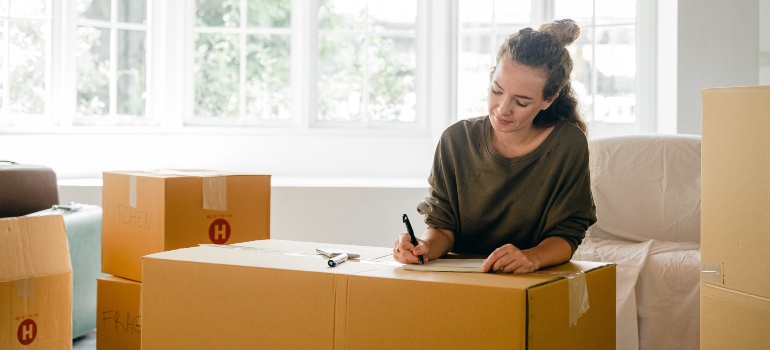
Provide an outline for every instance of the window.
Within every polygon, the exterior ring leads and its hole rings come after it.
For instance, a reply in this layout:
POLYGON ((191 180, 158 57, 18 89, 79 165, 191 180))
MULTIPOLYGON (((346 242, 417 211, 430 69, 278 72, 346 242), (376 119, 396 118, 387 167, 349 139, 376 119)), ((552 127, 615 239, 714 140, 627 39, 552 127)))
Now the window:
POLYGON ((645 71, 651 62, 626 63, 658 57, 647 45, 654 45, 655 2, 628 0, 221 0, 0 0, 0 141, 2 158, 58 165, 61 178, 98 177, 102 167, 114 169, 160 168, 164 167, 226 169, 237 162, 237 170, 265 172, 280 176, 425 177, 440 133, 457 119, 486 114, 486 92, 495 52, 505 36, 525 26, 534 27, 554 17, 572 17, 580 23, 584 35, 570 48, 576 63, 572 78, 593 136, 622 132, 655 131, 654 118, 646 118, 644 108, 655 114, 654 86, 655 71, 645 71), (73 143, 88 154, 76 160, 48 151, 62 143, 73 143), (116 151, 106 145, 130 145, 130 150, 116 151))
POLYGON ((581 28, 581 36, 569 48, 575 64, 572 75, 573 87, 582 106, 581 110, 589 124, 596 125, 601 123, 636 124, 636 0, 554 0, 554 18, 573 18, 581 28))
POLYGON ((146 0, 78 0, 76 7, 77 22, 75 50, 76 92, 76 124, 129 123, 139 123, 153 120, 154 116, 147 114, 150 93, 147 82, 149 67, 147 58, 149 54, 148 50, 151 33, 147 23, 149 11, 146 0))
POLYGON ((323 0, 318 12, 319 23, 318 40, 318 104, 316 120, 320 122, 385 122, 389 123, 412 122, 416 120, 416 68, 417 57, 416 52, 417 2, 412 0, 385 1, 323 0))
POLYGON ((487 92, 486 88, 489 84, 489 72, 494 67, 496 52, 501 42, 510 34, 529 25, 532 14, 530 0, 501 0, 487 1, 460 0, 458 6, 458 42, 457 111, 458 119, 470 118, 487 114, 487 92))
POLYGON ((51 31, 52 15, 49 1, 41 0, 6 0, 0 2, 0 89, 2 93, 0 100, 1 107, 0 124, 5 124, 13 122, 28 123, 32 118, 43 118, 50 108, 51 64, 51 31))
POLYGON ((233 121, 247 123, 266 121, 286 121, 291 119, 290 99, 291 15, 291 0, 197 0, 195 4, 194 45, 192 56, 194 56, 194 113, 191 122, 206 122, 210 124, 221 124, 233 121))
POLYGON ((529 0, 513 1, 491 0, 482 1, 459 0, 458 21, 458 64, 457 68, 458 90, 457 112, 460 119, 487 114, 487 97, 485 91, 489 81, 489 71, 493 65, 497 49, 507 35, 527 26, 537 28, 539 24, 553 19, 570 18, 576 21, 581 28, 581 35, 568 49, 573 59, 572 86, 580 103, 581 112, 591 127, 594 136, 622 132, 638 132, 640 128, 637 112, 637 76, 636 53, 637 19, 636 0, 545 0, 534 10, 529 0))

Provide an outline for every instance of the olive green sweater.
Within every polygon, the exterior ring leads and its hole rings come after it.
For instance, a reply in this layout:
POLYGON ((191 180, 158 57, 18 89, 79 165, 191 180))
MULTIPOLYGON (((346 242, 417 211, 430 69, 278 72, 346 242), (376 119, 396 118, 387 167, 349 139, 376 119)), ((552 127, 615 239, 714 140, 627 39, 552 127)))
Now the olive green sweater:
POLYGON ((418 212, 425 215, 427 227, 447 229, 454 232, 455 240, 452 252, 464 254, 488 254, 504 244, 511 243, 520 249, 532 248, 548 237, 555 236, 563 238, 570 244, 573 254, 584 237, 586 231, 596 220, 596 212, 590 187, 589 156, 586 135, 572 123, 559 122, 543 142, 533 151, 520 157, 506 158, 494 149, 491 142, 491 125, 488 117, 478 117, 457 122, 445 130, 438 144, 429 181, 429 196, 417 206, 418 212))

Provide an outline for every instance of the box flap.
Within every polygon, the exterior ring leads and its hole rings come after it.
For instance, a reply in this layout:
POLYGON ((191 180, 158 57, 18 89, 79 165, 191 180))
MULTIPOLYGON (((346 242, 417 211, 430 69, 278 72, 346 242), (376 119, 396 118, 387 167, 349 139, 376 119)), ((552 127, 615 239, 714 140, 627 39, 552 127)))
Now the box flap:
POLYGON ((163 252, 146 256, 142 259, 161 259, 208 263, 307 271, 326 272, 340 274, 430 282, 451 283, 461 285, 472 285, 522 290, 563 278, 575 272, 586 272, 611 264, 599 262, 573 261, 529 274, 499 274, 411 271, 398 268, 402 265, 394 260, 390 248, 292 241, 268 239, 220 246, 214 245, 203 245, 196 247, 163 252), (352 251, 361 255, 360 259, 351 259, 335 268, 329 268, 326 263, 327 259, 317 253, 315 249, 319 247, 352 251))
POLYGON ((770 144, 766 133, 770 128, 770 86, 741 87, 704 89, 702 93, 702 124, 701 243, 702 281, 770 299, 770 279, 757 277, 770 275, 770 257, 767 253, 767 248, 770 244, 770 213, 767 209, 770 205, 770 161, 770 144))
POLYGON ((0 282, 15 280, 28 277, 72 272, 69 256, 69 249, 62 215, 51 215, 53 216, 29 217, 17 217, 0 219, 0 282))
POLYGON ((279 251, 296 252, 315 255, 318 248, 325 248, 339 250, 350 251, 359 254, 361 259, 376 260, 382 258, 391 257, 390 259, 382 259, 390 264, 397 263, 392 259, 392 248, 346 245, 340 244, 320 243, 282 240, 270 239, 268 240, 263 240, 238 243, 233 245, 237 246, 261 248, 279 251))
POLYGON ((527 274, 472 273, 454 272, 415 271, 400 269, 384 269, 363 273, 367 276, 404 279, 417 281, 465 284, 523 290, 553 281, 565 278, 574 272, 587 272, 612 264, 604 262, 571 261, 564 264, 527 274))
POLYGON ((133 176, 138 176, 162 178, 167 178, 191 176, 203 177, 212 176, 253 176, 257 175, 262 176, 272 176, 267 174, 261 174, 241 172, 222 171, 202 169, 157 169, 155 170, 118 171, 106 171, 105 174, 115 174, 133 176))
POLYGON ((700 349, 758 349, 767 348, 767 344, 770 343, 770 335, 767 331, 770 325, 770 299, 760 297, 708 284, 701 283, 700 288, 700 349))
POLYGON ((352 259, 333 268, 327 265, 328 259, 317 253, 306 253, 299 250, 280 250, 265 248, 230 245, 202 245, 197 247, 179 249, 152 254, 142 257, 143 262, 150 259, 173 260, 178 261, 265 268, 300 271, 319 272, 348 275, 377 269, 392 268, 392 265, 352 259))

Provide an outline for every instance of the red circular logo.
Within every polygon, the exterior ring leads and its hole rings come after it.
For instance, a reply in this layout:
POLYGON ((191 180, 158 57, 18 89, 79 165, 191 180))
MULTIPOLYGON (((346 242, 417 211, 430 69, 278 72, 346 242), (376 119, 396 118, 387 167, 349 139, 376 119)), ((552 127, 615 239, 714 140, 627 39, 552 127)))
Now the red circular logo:
POLYGON ((226 220, 219 218, 212 222, 209 228, 209 237, 211 242, 215 244, 222 244, 226 243, 229 238, 231 233, 231 229, 230 225, 226 220))
POLYGON ((27 345, 33 342, 36 336, 37 332, 37 328, 36 324, 33 320, 29 319, 24 319, 20 324, 17 331, 17 337, 19 342, 23 345, 27 345))

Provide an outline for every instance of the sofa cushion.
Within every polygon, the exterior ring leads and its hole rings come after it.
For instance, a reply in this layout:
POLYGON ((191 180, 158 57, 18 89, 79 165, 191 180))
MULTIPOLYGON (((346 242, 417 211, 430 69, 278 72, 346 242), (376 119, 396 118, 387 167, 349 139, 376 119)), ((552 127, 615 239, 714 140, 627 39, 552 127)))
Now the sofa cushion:
POLYGON ((642 242, 651 239, 678 242, 700 242, 701 171, 700 166, 701 137, 696 135, 629 135, 597 138, 590 141, 593 194, 597 209, 598 221, 591 227, 590 235, 599 238, 642 242))

